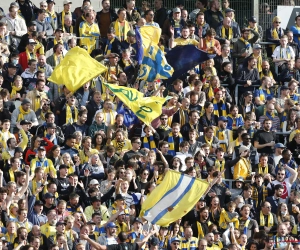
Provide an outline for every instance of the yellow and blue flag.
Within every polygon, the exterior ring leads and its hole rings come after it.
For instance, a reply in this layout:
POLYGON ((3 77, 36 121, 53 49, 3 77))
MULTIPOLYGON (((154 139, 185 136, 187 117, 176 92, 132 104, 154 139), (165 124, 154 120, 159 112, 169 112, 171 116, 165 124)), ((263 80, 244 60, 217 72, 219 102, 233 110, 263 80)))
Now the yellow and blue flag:
POLYGON ((119 99, 135 113, 135 115, 147 125, 150 125, 152 121, 158 117, 162 112, 162 105, 166 102, 167 98, 159 97, 143 97, 143 93, 142 93, 135 89, 116 85, 112 84, 105 84, 119 99))
POLYGON ((142 205, 140 216, 141 216, 152 224, 157 224, 161 226, 167 226, 171 223, 177 220, 187 214, 195 205, 208 188, 209 184, 208 182, 186 175, 182 173, 171 170, 169 170, 166 174, 163 180, 151 193, 145 200, 142 205))
POLYGON ((56 66, 50 77, 49 76, 48 81, 55 83, 59 85, 65 85, 69 91, 74 92, 86 83, 98 76, 107 70, 107 68, 89 55, 87 51, 79 47, 75 47, 70 50, 63 59, 58 66, 56 66))
POLYGON ((140 31, 143 43, 144 48, 147 49, 151 44, 158 45, 161 34, 161 29, 157 27, 153 26, 142 26, 141 28, 140 26, 140 31))
POLYGON ((151 44, 144 55, 144 57, 142 63, 140 67, 139 74, 138 78, 149 82, 152 82, 157 79, 167 79, 171 77, 174 71, 173 69, 168 63, 164 55, 164 54, 158 46, 158 45, 151 44))

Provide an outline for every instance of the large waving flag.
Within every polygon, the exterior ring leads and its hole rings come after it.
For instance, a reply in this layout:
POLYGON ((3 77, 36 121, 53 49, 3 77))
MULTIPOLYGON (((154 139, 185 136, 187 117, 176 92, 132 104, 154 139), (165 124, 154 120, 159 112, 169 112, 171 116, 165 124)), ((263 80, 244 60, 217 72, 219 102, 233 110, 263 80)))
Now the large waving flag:
POLYGON ((144 57, 140 69, 138 78, 150 82, 152 82, 157 79, 167 79, 171 77, 174 71, 173 69, 168 63, 163 53, 159 48, 157 45, 150 45, 146 52, 144 53, 144 57))
POLYGON ((74 47, 69 51, 59 65, 55 67, 54 71, 48 79, 51 82, 55 83, 59 85, 66 85, 67 89, 73 92, 77 90, 86 83, 106 71, 107 69, 106 67, 94 59, 89 55, 87 51, 79 47, 74 47))
POLYGON ((209 186, 208 182, 186 175, 182 173, 171 170, 169 170, 166 174, 163 180, 160 185, 156 187, 142 204, 141 212, 140 216, 144 217, 148 221, 153 224, 157 224, 161 226, 167 226, 171 223, 177 220, 187 214, 195 205, 200 198, 205 192, 209 186))
POLYGON ((167 51, 166 58, 167 60, 174 70, 174 72, 172 76, 172 80, 177 78, 188 71, 192 69, 196 66, 210 59, 215 57, 215 54, 210 54, 197 48, 196 46, 192 45, 186 45, 182 46, 177 46, 168 52, 167 51))
POLYGON ((164 54, 158 46, 159 40, 161 33, 161 29, 157 27, 151 26, 144 26, 140 28, 140 30, 144 51, 144 55, 140 69, 138 78, 150 82, 154 81, 156 79, 167 79, 171 77, 174 71, 167 61, 164 54))
POLYGON ((119 99, 135 113, 135 115, 147 125, 150 125, 153 120, 159 116, 162 112, 162 106, 168 98, 156 97, 143 97, 143 93, 140 92, 133 88, 124 87, 111 84, 105 84, 119 99))

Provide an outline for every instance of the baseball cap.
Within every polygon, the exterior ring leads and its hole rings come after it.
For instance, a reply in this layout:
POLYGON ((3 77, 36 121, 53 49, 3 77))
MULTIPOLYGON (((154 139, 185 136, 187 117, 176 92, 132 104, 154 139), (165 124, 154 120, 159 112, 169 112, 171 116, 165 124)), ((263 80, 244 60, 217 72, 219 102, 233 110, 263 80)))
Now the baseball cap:
POLYGON ((117 228, 116 224, 113 222, 109 222, 108 224, 107 222, 106 228, 117 228))
POLYGON ((245 151, 249 151, 249 148, 243 145, 241 146, 240 146, 239 150, 239 154, 240 154, 245 151))
POLYGON ((173 9, 173 13, 176 13, 181 12, 180 8, 177 7, 173 9))
POLYGON ((131 36, 135 37, 136 36, 135 31, 131 30, 130 29, 127 33, 127 36, 131 36))
POLYGON ((39 146, 37 150, 40 151, 46 151, 45 147, 41 146, 39 146))
POLYGON ((211 232, 215 235, 219 234, 220 235, 222 233, 218 232, 220 231, 214 230, 211 232))
POLYGON ((115 202, 117 200, 125 200, 125 199, 121 194, 117 194, 115 198, 115 202))
POLYGON ((274 146, 275 150, 277 148, 287 148, 281 143, 276 143, 274 146))
POLYGON ((47 123, 47 128, 56 128, 57 127, 55 123, 47 123))
POLYGON ((159 240, 157 237, 153 237, 150 241, 150 245, 154 246, 158 246, 160 241, 159 240))
MULTIPOLYGON (((17 68, 17 65, 13 64, 14 63, 9 63, 8 66, 8 68, 17 68)), ((25 99, 26 99, 26 98, 25 97, 25 99)))
POLYGON ((54 198, 54 195, 51 193, 47 193, 44 195, 44 199, 53 198, 54 198))
POLYGON ((66 225, 67 224, 63 221, 58 221, 56 224, 56 226, 62 225, 66 225))
POLYGON ((261 45, 259 44, 254 44, 253 47, 253 49, 262 49, 261 45))
POLYGON ((284 86, 280 87, 280 91, 283 90, 288 90, 289 89, 288 86, 282 85, 284 86))
POLYGON ((143 224, 143 221, 140 219, 142 218, 136 217, 133 222, 133 223, 137 222, 143 224))
POLYGON ((58 32, 64 32, 62 28, 57 28, 55 31, 55 33, 58 32))
POLYGON ((29 39, 28 42, 28 44, 37 44, 35 40, 33 39, 29 39))
POLYGON ((92 179, 89 183, 91 185, 99 185, 99 183, 96 179, 92 179))
POLYGON ((21 104, 22 105, 24 105, 30 103, 31 105, 31 100, 27 98, 24 98, 21 104))
POLYGON ((63 0, 63 5, 70 4, 72 4, 72 2, 67 0, 65 0, 64 2, 63 0))
POLYGON ((220 116, 218 119, 218 121, 224 121, 225 122, 226 121, 227 123, 228 119, 224 116, 220 116))
POLYGON ((239 177, 234 181, 244 182, 244 178, 243 177, 239 177))
POLYGON ((99 196, 95 196, 91 198, 91 199, 92 204, 94 202, 100 201, 101 203, 101 197, 99 196))
POLYGON ((35 21, 31 21, 30 23, 29 21, 28 27, 35 26, 37 25, 35 21))
POLYGON ((15 149, 15 153, 22 152, 23 154, 24 150, 20 147, 16 147, 15 149))
POLYGON ((27 120, 22 120, 20 123, 20 125, 26 125, 31 124, 31 122, 27 120))
POLYGON ((53 3, 56 4, 54 0, 49 0, 45 1, 49 4, 49 3, 53 3))
POLYGON ((88 220, 87 225, 95 225, 97 224, 93 221, 89 221, 88 220))
POLYGON ((68 168, 70 167, 64 164, 63 164, 59 166, 59 170, 67 168, 68 168))
POLYGON ((171 243, 176 242, 180 242, 180 239, 178 237, 174 237, 172 238, 171 239, 171 243))
POLYGON ((269 96, 268 95, 266 99, 268 100, 266 101, 271 101, 274 97, 270 95, 269 96))
POLYGON ((228 8, 225 10, 225 13, 234 12, 236 11, 230 8, 228 8))
POLYGON ((42 206, 44 203, 40 200, 36 200, 34 204, 34 206, 42 206))
POLYGON ((253 93, 251 91, 247 91, 244 93, 244 97, 246 97, 252 95, 253 97, 253 93))
POLYGON ((257 22, 257 20, 255 16, 251 16, 248 20, 248 22, 258 23, 257 22))

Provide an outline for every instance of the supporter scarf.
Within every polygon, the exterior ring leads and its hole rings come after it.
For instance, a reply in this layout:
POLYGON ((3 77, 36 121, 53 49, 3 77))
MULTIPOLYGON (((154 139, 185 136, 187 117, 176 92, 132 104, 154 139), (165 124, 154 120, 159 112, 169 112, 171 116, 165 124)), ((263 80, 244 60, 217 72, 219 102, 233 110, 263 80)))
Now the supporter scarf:
POLYGON ((112 45, 115 39, 114 37, 113 39, 109 41, 108 39, 107 41, 107 45, 106 43, 105 51, 104 55, 107 55, 111 53, 112 45))
POLYGON ((272 31, 272 38, 275 39, 279 39, 279 35, 278 32, 276 28, 275 27, 272 31))
MULTIPOLYGON (((36 95, 35 98, 34 102, 35 100, 35 106, 33 107, 35 107, 34 111, 37 111, 40 107, 40 96, 38 95, 36 95)), ((38 92, 37 90, 36 92, 38 92)))
MULTIPOLYGON (((222 161, 216 160, 215 163, 215 167, 219 169, 217 170, 221 172, 224 170, 225 166, 225 159, 221 160, 222 161)), ((224 173, 223 174, 224 176, 224 173)))
MULTIPOLYGON (((246 234, 247 236, 248 227, 251 220, 251 219, 249 216, 244 225, 243 231, 243 234, 246 234)), ((240 230, 241 232, 241 228, 239 228, 240 230)), ((239 219, 242 220, 242 218, 239 219)))
POLYGON ((148 136, 150 137, 146 137, 146 135, 143 139, 143 144, 144 148, 146 148, 150 150, 154 150, 156 153, 156 145, 154 139, 152 135, 148 136), (150 144, 149 142, 150 140, 150 144))
MULTIPOLYGON (((205 235, 204 234, 202 227, 201 222, 197 221, 198 236, 199 239, 204 238, 205 235)), ((212 223, 210 221, 207 222, 207 223, 209 227, 212 223)))
POLYGON ((227 40, 231 40, 233 37, 233 31, 231 27, 228 28, 228 38, 226 35, 226 30, 224 26, 222 26, 222 32, 221 30, 222 34, 222 38, 226 38, 227 40))
POLYGON ((38 157, 36 160, 36 168, 42 167, 47 168, 48 166, 48 160, 45 158, 40 160, 38 157))
MULTIPOLYGON (((35 193, 37 189, 37 183, 36 179, 33 179, 32 182, 32 193, 35 193)), ((46 193, 46 189, 44 186, 43 191, 44 195, 46 193)), ((39 195, 37 195, 36 198, 36 200, 39 200, 39 195)), ((42 182, 40 183, 44 184, 44 182, 42 182)), ((57 198, 56 195, 55 197, 57 198)))
POLYGON ((167 125, 160 125, 158 128, 165 131, 172 129, 167 125))
MULTIPOLYGON (((268 216, 268 227, 272 227, 274 225, 274 221, 272 213, 271 212, 268 216)), ((265 226, 265 219, 263 214, 261 210, 260 215, 260 222, 259 226, 265 226)))
POLYGON ((235 228, 239 229, 239 222, 238 218, 233 217, 235 218, 230 219, 227 212, 226 212, 224 208, 223 207, 220 214, 219 225, 222 229, 227 229, 227 224, 231 222, 233 222, 235 224, 235 228))
MULTIPOLYGON (((262 87, 263 86, 259 87, 258 92, 259 90, 259 97, 261 101, 265 101, 266 100, 264 92, 264 90, 262 87)), ((271 93, 269 89, 267 89, 265 90, 269 96, 271 93)))
POLYGON ((24 116, 29 114, 31 111, 31 109, 27 110, 29 111, 24 111, 24 110, 21 105, 19 108, 19 116, 18 114, 17 122, 19 122, 25 119, 25 117, 24 116))
MULTIPOLYGON (((256 24, 255 24, 254 28, 250 28, 252 27, 248 26, 249 29, 253 29, 254 30, 258 33, 258 28, 256 24)), ((254 34, 251 32, 250 31, 249 38, 250 39, 254 37, 254 34)))
POLYGON ((253 55, 253 57, 257 59, 257 68, 259 73, 262 72, 262 56, 260 55, 256 57, 253 55))
MULTIPOLYGON (((252 199, 256 201, 256 207, 260 206, 260 204, 258 204, 258 191, 256 187, 254 185, 253 188, 253 192, 252 199)), ((267 190, 266 186, 262 186, 262 193, 263 197, 262 201, 263 203, 268 195, 268 188, 267 190)))
POLYGON ((281 125, 280 123, 281 130, 283 128, 283 124, 286 120, 287 114, 285 110, 281 118, 281 125))
POLYGON ((259 174, 263 174, 264 175, 268 173, 268 165, 265 167, 263 167, 259 162, 258 167, 258 172, 259 174))
POLYGON ((205 39, 207 52, 209 53, 210 48, 216 47, 215 46, 215 40, 213 39, 210 40, 212 41, 207 41, 209 40, 205 39))
POLYGON ((209 90, 207 95, 208 97, 208 99, 210 99, 214 97, 214 91, 212 87, 210 85, 209 90))
POLYGON ((186 122, 186 116, 184 111, 186 110, 181 107, 179 110, 179 115, 181 128, 186 122))
POLYGON ((58 43, 62 45, 63 45, 63 40, 56 40, 56 38, 54 38, 54 45, 58 44, 58 43))
POLYGON ((125 40, 125 36, 126 36, 128 31, 130 30, 130 26, 128 22, 125 19, 123 22, 124 25, 121 25, 121 23, 118 18, 115 22, 114 26, 116 37, 118 37, 121 42, 125 40))
MULTIPOLYGON (((168 138, 169 147, 168 154, 173 155, 171 156, 175 156, 176 155, 174 141, 172 132, 170 132, 168 138)), ((181 133, 179 133, 179 145, 183 140, 181 133)))
POLYGON ((20 91, 22 88, 22 86, 18 87, 14 86, 12 86, 11 96, 15 96, 19 90, 20 91))
POLYGON ((15 239, 16 239, 17 235, 17 233, 15 233, 11 235, 7 232, 4 236, 5 236, 6 240, 10 243, 13 244, 15 239))
POLYGON ((116 140, 116 147, 118 152, 121 152, 125 144, 125 142, 117 142, 116 140))
POLYGON ((213 138, 209 139, 205 136, 204 137, 204 138, 207 144, 208 143, 211 149, 212 146, 213 138))
POLYGON ((75 107, 74 106, 75 116, 74 120, 73 117, 72 107, 71 109, 70 105, 66 104, 66 124, 72 124, 73 122, 77 122, 78 114, 78 109, 75 107))
POLYGON ((266 112, 266 116, 270 119, 271 119, 272 121, 275 116, 275 112, 274 111, 272 115, 270 114, 268 113, 270 112, 266 112))
POLYGON ((28 61, 31 59, 33 59, 37 60, 36 55, 33 51, 31 54, 27 48, 26 49, 27 62, 28 61))
MULTIPOLYGON (((170 126, 171 128, 173 116, 169 116, 168 119, 168 126, 170 126)), ((167 109, 172 109, 176 106, 171 106, 170 107, 169 102, 166 106, 167 109)))
POLYGON ((250 43, 242 37, 241 36, 240 41, 241 41, 245 44, 246 48, 247 49, 251 47, 250 43))
POLYGON ((9 171, 9 175, 10 179, 11 182, 15 182, 15 177, 14 172, 10 167, 9 171))
POLYGON ((48 11, 49 15, 50 15, 53 21, 56 21, 57 18, 55 10, 50 10, 52 11, 48 11))
POLYGON ((226 116, 225 117, 227 116, 226 106, 224 102, 222 104, 222 109, 221 107, 222 111, 222 114, 220 115, 219 113, 218 104, 214 98, 213 102, 214 110, 214 115, 219 116, 217 117, 222 116, 226 116))
POLYGON ((104 121, 106 124, 107 120, 106 114, 110 113, 109 114, 110 118, 110 125, 113 125, 115 122, 115 120, 112 110, 109 110, 109 112, 103 112, 104 114, 104 121))
MULTIPOLYGON (((289 46, 287 46, 286 49, 286 53, 287 59, 291 59, 291 55, 289 46)), ((283 50, 280 46, 280 59, 284 59, 283 50)))
POLYGON ((62 21, 61 24, 63 28, 64 26, 64 21, 65 15, 69 15, 71 13, 67 12, 66 13, 63 9, 62 13, 62 17, 61 15, 62 20, 60 21, 62 21))
MULTIPOLYGON (((216 137, 220 140, 225 140, 226 136, 226 130, 217 130, 216 135, 216 137)), ((223 142, 219 144, 220 147, 224 149, 225 152, 227 152, 227 144, 223 142)))

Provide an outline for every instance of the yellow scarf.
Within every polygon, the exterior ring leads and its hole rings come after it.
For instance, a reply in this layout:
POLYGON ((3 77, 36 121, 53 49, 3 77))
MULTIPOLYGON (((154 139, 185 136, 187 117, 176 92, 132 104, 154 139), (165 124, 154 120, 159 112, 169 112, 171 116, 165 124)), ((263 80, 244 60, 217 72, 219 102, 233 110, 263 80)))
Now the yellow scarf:
MULTIPOLYGON (((32 180, 32 193, 35 193, 37 189, 37 182, 35 178, 32 180)), ((43 192, 45 195, 46 191, 46 185, 43 189, 43 192)), ((36 198, 36 200, 39 200, 39 195, 37 195, 36 198)), ((40 182, 43 184, 44 184, 44 182, 40 182)))
MULTIPOLYGON (((273 214, 272 216, 271 212, 268 216, 268 227, 272 227, 274 224, 273 214)), ((260 222, 259 226, 265 226, 265 219, 263 214, 261 210, 260 215, 260 222)))
POLYGON ((20 91, 22 88, 22 86, 19 87, 13 86, 12 87, 11 97, 16 95, 18 91, 20 91))
POLYGON ((223 101, 222 105, 222 109, 221 107, 222 113, 223 114, 219 114, 219 110, 218 106, 219 107, 217 102, 214 98, 213 100, 214 111, 214 115, 219 116, 217 117, 221 116, 225 116, 225 117, 227 116, 226 105, 223 101))
POLYGON ((210 85, 209 90, 207 95, 208 97, 208 99, 210 99, 214 98, 214 91, 212 87, 210 85))
POLYGON ((64 26, 64 18, 66 14, 68 15, 71 13, 66 13, 63 9, 62 14, 62 18, 61 16, 62 20, 61 19, 62 23, 63 24, 61 24, 63 28, 64 26))
POLYGON ((259 162, 258 167, 258 173, 260 174, 264 174, 262 175, 268 174, 268 165, 265 167, 263 167, 259 162))
POLYGON ((234 222, 235 226, 235 228, 239 229, 239 222, 238 218, 233 217, 235 218, 230 219, 227 212, 226 212, 224 208, 223 207, 220 214, 219 225, 220 227, 224 229, 228 229, 227 228, 228 223, 233 222, 234 222))
POLYGON ((45 53, 43 44, 38 41, 35 42, 37 43, 34 50, 35 52, 36 53, 40 55, 44 55, 45 53))
POLYGON ((17 120, 17 122, 24 120, 26 118, 24 116, 29 114, 31 111, 31 110, 30 108, 27 112, 23 110, 22 106, 20 106, 19 109, 19 114, 17 120))
POLYGON ((58 43, 62 45, 63 45, 63 40, 61 40, 57 41, 55 37, 54 39, 54 45, 58 44, 58 43))
POLYGON ((26 51, 27 61, 31 60, 29 59, 33 59, 37 60, 37 59, 36 55, 34 51, 31 53, 29 52, 28 48, 26 48, 26 51))
POLYGON ((10 179, 11 182, 15 182, 15 179, 14 172, 10 167, 9 171, 9 175, 10 179))
MULTIPOLYGON (((275 27, 272 31, 272 38, 275 39, 279 39, 279 35, 275 27)), ((276 45, 270 45, 272 49, 273 52, 276 47, 276 45)))
POLYGON ((228 28, 228 33, 229 33, 227 38, 226 34, 226 30, 224 26, 222 26, 222 32, 221 30, 222 34, 222 38, 226 38, 227 40, 231 40, 233 37, 233 31, 231 27, 228 28))
POLYGON ((106 113, 107 115, 109 113, 110 119, 110 125, 113 125, 115 122, 115 118, 113 114, 112 110, 108 110, 110 111, 108 112, 104 112, 104 111, 103 109, 104 116, 104 123, 108 122, 107 121, 106 113))
MULTIPOLYGON (((254 37, 254 34, 251 32, 250 31, 249 38, 250 39, 254 37)), ((253 31, 254 29, 257 33, 258 32, 258 28, 256 24, 255 25, 253 29, 253 31)), ((250 29, 252 29, 249 25, 248 27, 250 29)))
MULTIPOLYGON (((179 109, 180 123, 181 127, 186 123, 186 119, 184 118, 186 118, 185 113, 183 108, 182 107, 179 109)), ((171 116, 171 121, 172 121, 172 117, 171 116)), ((170 117, 168 118, 169 120, 170 118, 170 117)))
POLYGON ((7 232, 5 235, 6 240, 10 243, 13 244, 16 237, 17 237, 17 233, 15 233, 11 235, 7 232))
POLYGON ((125 19, 124 22, 123 21, 124 25, 124 27, 119 20, 118 18, 115 22, 114 27, 116 33, 116 37, 118 37, 118 38, 121 42, 124 41, 128 31, 130 30, 130 26, 128 22, 125 19))
POLYGON ((206 143, 208 143, 211 149, 212 146, 213 138, 209 140, 206 136, 204 136, 206 143))
POLYGON ((34 111, 36 112, 40 107, 40 99, 41 99, 40 95, 37 95, 38 92, 40 92, 36 90, 36 94, 35 98, 34 102, 35 100, 35 104, 34 108, 35 106, 34 111))
POLYGON ((260 55, 256 57, 253 55, 254 58, 257 59, 257 68, 260 74, 261 71, 262 73, 262 56, 260 55))
POLYGON ((269 96, 271 93, 269 89, 264 90, 262 87, 263 86, 259 87, 259 97, 261 101, 265 101, 266 100, 264 92, 265 90, 269 96))
MULTIPOLYGON (((224 170, 225 166, 225 159, 224 159, 220 162, 219 160, 215 160, 215 167, 216 167, 218 171, 222 172, 224 170)), ((223 172, 223 178, 225 176, 223 172)))
MULTIPOLYGON (((205 235, 204 234, 202 227, 201 222, 197 221, 198 236, 199 239, 204 238, 205 235)), ((212 224, 209 220, 207 223, 208 227, 209 226, 212 224)))
POLYGON ((208 53, 210 53, 210 49, 214 47, 215 47, 215 40, 213 39, 210 40, 212 41, 209 41, 206 39, 205 38, 206 42, 206 48, 208 53))
MULTIPOLYGON (((220 140, 225 140, 226 134, 226 130, 220 131, 222 130, 217 130, 215 136, 220 140)), ((224 149, 225 152, 227 152, 227 144, 222 142, 222 143, 219 144, 220 147, 224 149)))
POLYGON ((242 37, 240 39, 245 45, 246 46, 250 45, 249 44, 249 42, 242 37))
POLYGON ((66 124, 69 124, 67 123, 71 124, 75 122, 77 122, 78 114, 78 110, 75 106, 74 109, 75 113, 75 117, 73 120, 72 111, 71 107, 67 104, 66 105, 66 124))

